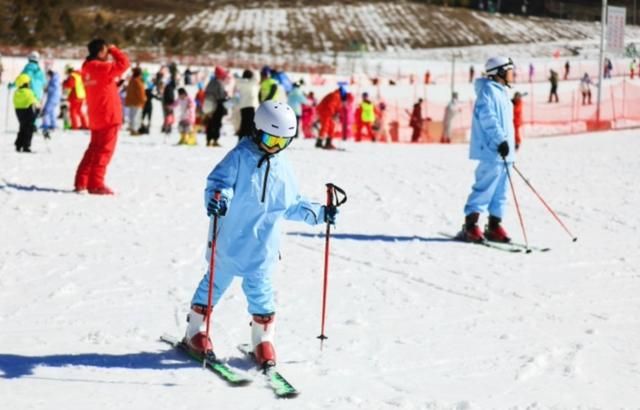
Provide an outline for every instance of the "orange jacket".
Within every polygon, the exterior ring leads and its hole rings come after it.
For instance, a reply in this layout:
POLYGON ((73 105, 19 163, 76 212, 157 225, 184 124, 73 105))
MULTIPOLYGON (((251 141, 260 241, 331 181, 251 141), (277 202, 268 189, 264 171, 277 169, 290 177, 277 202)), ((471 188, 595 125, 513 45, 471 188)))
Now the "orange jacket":
POLYGON ((122 108, 116 80, 120 76, 128 69, 130 64, 127 55, 122 51, 117 48, 112 46, 109 51, 114 61, 102 61, 97 59, 85 61, 82 67, 82 72, 83 80, 87 95, 87 104, 90 123, 91 130, 99 130, 122 124, 122 108))
POLYGON ((145 90, 145 86, 141 76, 136 77, 132 77, 129 82, 127 89, 125 100, 125 106, 130 107, 137 107, 142 108, 147 100, 145 90))

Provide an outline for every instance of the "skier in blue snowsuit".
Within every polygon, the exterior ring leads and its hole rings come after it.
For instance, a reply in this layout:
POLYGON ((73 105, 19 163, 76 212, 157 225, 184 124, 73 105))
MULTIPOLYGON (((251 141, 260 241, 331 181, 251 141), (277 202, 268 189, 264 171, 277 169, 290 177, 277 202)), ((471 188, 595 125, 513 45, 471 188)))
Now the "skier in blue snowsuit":
POLYGON ((509 85, 513 78, 513 61, 508 57, 494 57, 489 59, 485 65, 485 71, 488 77, 479 79, 474 84, 477 97, 474 107, 471 130, 470 155, 471 159, 480 161, 475 172, 475 183, 464 207, 465 221, 460 237, 467 241, 478 242, 486 240, 509 242, 510 238, 501 225, 508 193, 508 182, 507 167, 511 167, 515 158, 515 143, 513 119, 513 107, 508 92, 509 85), (489 211, 488 225, 483 233, 477 225, 480 214, 489 211))
POLYGON ((31 88, 39 102, 41 103, 42 101, 46 80, 45 75, 38 62, 40 57, 38 51, 32 51, 28 56, 28 62, 21 73, 29 75, 31 82, 31 88))
POLYGON ((56 112, 61 100, 61 83, 59 74, 51 70, 48 70, 47 75, 49 80, 46 89, 46 97, 42 113, 43 118, 42 123, 43 134, 45 138, 49 138, 49 131, 56 128, 56 119, 57 117, 56 112))
MULTIPOLYGON (((248 310, 252 317, 251 329, 253 350, 260 366, 275 364, 274 333, 275 308, 271 278, 278 258, 281 223, 284 219, 306 222, 311 225, 327 222, 334 223, 337 209, 311 202, 300 196, 292 168, 283 150, 289 145, 297 130, 296 116, 292 109, 286 104, 270 100, 261 104, 255 114, 254 121, 257 132, 252 138, 243 138, 208 175, 204 200, 209 216, 215 215, 219 217, 216 247, 213 304, 217 304, 234 277, 242 277, 242 287, 248 302, 248 310)), ((198 352, 212 351, 212 342, 207 339, 205 318, 208 299, 209 271, 196 289, 191 304, 185 341, 190 348, 198 352)), ((208 244, 212 241, 210 224, 208 244)))

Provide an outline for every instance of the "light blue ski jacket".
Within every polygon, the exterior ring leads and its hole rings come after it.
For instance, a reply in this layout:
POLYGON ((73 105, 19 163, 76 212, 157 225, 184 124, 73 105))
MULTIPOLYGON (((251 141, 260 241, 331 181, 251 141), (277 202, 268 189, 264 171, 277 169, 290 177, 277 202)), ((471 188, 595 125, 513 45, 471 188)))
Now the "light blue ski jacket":
POLYGON ((515 159, 515 137, 513 119, 513 106, 508 94, 507 87, 493 80, 482 78, 476 80, 474 84, 477 97, 474 107, 471 129, 470 151, 469 155, 470 159, 492 162, 502 162, 502 158, 497 151, 498 145, 503 141, 507 141, 510 149, 506 161, 512 163, 515 159))
POLYGON ((29 61, 25 66, 22 73, 29 75, 30 79, 30 86, 39 102, 42 102, 43 95, 46 82, 45 75, 37 62, 29 61))
POLYGON ((46 91, 46 101, 43 110, 46 112, 50 111, 55 111, 60 103, 61 95, 61 83, 59 74, 54 72, 51 78, 47 84, 46 91))
MULTIPOLYGON (((303 221, 311 225, 324 223, 324 209, 321 204, 310 202, 299 195, 297 183, 285 152, 281 152, 276 155, 267 155, 249 138, 243 138, 209 174, 204 195, 205 208, 216 191, 221 191, 221 197, 226 199, 228 208, 225 216, 219 217, 215 265, 216 273, 239 276, 255 275, 259 277, 271 273, 278 259, 281 224, 282 219, 303 221)), ((211 226, 209 226, 209 245, 211 242, 211 226)), ((207 252, 207 261, 210 257, 210 246, 207 252)))

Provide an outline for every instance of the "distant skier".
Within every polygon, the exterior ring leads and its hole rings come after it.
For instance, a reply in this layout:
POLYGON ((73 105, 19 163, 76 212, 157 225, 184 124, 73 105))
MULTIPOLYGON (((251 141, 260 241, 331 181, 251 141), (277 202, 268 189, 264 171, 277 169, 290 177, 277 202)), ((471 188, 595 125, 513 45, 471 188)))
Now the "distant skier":
POLYGON ((287 97, 287 102, 289 106, 293 109, 297 119, 297 125, 295 138, 299 137, 300 121, 302 114, 302 105, 306 102, 306 98, 304 94, 301 89, 302 82, 297 82, 292 85, 292 88, 287 97))
POLYGON ((258 95, 259 87, 258 83, 254 77, 254 71, 247 69, 243 71, 242 77, 236 80, 234 93, 235 103, 235 109, 239 110, 240 122, 236 134, 239 138, 252 136, 254 131, 254 117, 256 108, 258 105, 258 95))
POLYGON ((451 101, 447 105, 445 109, 445 113, 443 121, 443 132, 440 143, 451 143, 451 139, 452 135, 454 120, 457 115, 462 111, 458 104, 458 93, 453 91, 451 101))
POLYGON ((412 133, 411 142, 416 143, 420 141, 421 137, 423 123, 422 110, 422 106, 423 100, 421 97, 413 106, 412 112, 410 114, 410 119, 409 124, 412 129, 412 133))
POLYGON ((550 72, 549 80, 550 84, 550 92, 548 102, 551 103, 555 101, 556 103, 559 102, 557 91, 558 87, 558 80, 559 82, 558 74, 557 72, 551 69, 550 72))
POLYGON ((162 133, 167 134, 171 134, 174 121, 175 121, 174 113, 173 109, 176 99, 177 78, 175 74, 170 73, 169 80, 163 85, 162 92, 163 121, 162 129, 162 133))
POLYGON ((136 136, 140 135, 140 127, 142 115, 142 111, 145 105, 147 99, 144 82, 142 78, 142 70, 138 67, 134 67, 132 71, 132 75, 127 86, 125 101, 125 105, 128 109, 128 115, 129 131, 131 136, 136 136))
POLYGON ((19 129, 15 143, 16 151, 19 152, 31 153, 31 144, 33 133, 35 129, 34 123, 38 113, 39 107, 39 102, 33 91, 30 87, 30 77, 23 73, 18 76, 15 81, 16 90, 13 96, 13 102, 15 110, 19 123, 19 129))
POLYGON ((567 60, 564 66, 564 71, 563 80, 568 80, 570 71, 570 62, 567 60))
POLYGON ((222 66, 216 66, 213 77, 210 80, 205 89, 205 99, 204 110, 207 117, 206 134, 207 142, 207 146, 218 147, 222 122, 223 117, 228 113, 225 103, 228 99, 227 93, 224 87, 223 82, 228 78, 228 73, 222 66))
POLYGON ((591 86, 593 83, 588 73, 585 73, 580 81, 580 88, 582 96, 582 105, 591 105, 592 102, 591 97, 591 86))
POLYGON ((474 107, 471 129, 470 154, 471 159, 480 161, 475 172, 475 182, 464 208, 465 222, 459 238, 466 241, 479 242, 485 239, 509 243, 510 239, 501 224, 507 197, 508 182, 507 177, 507 166, 511 167, 515 158, 515 149, 513 114, 513 106, 508 94, 508 88, 513 76, 513 61, 508 57, 492 57, 485 63, 485 72, 489 78, 476 79, 475 86, 477 97, 474 107), (489 222, 484 234, 477 225, 480 214, 489 210, 489 222))
POLYGON ((363 131, 366 131, 367 137, 374 143, 376 139, 373 129, 373 125, 376 120, 376 116, 374 103, 369 99, 369 94, 366 92, 362 94, 362 100, 356 113, 359 120, 357 123, 356 134, 356 141, 360 142, 363 137, 363 131))
POLYGON ((272 77, 273 70, 268 66, 263 66, 260 72, 260 87, 258 97, 260 103, 265 101, 272 100, 278 100, 278 101, 282 98, 278 82, 272 77))
POLYGON ((104 182, 106 171, 115 150, 119 129, 122 122, 122 107, 116 81, 129 67, 129 60, 126 54, 113 45, 107 45, 105 41, 98 38, 91 41, 88 45, 89 54, 82 66, 82 75, 87 94, 87 101, 91 132, 91 140, 77 169, 75 179, 75 192, 84 193, 88 190, 89 194, 104 195, 113 195, 114 193, 104 182), (109 56, 113 57, 113 61, 109 61, 109 56))
POLYGON ((28 54, 28 62, 22 71, 23 74, 27 74, 30 79, 30 87, 37 99, 40 104, 43 98, 44 90, 46 82, 46 78, 45 74, 41 68, 39 64, 40 55, 36 50, 28 54))
POLYGON ((195 116, 196 106, 194 101, 188 94, 185 88, 178 88, 178 98, 174 105, 177 112, 178 128, 180 135, 180 139, 177 145, 197 145, 197 139, 193 128, 195 123, 195 116))
POLYGON ((315 145, 317 148, 332 149, 336 149, 336 146, 332 142, 335 132, 335 122, 341 111, 343 105, 346 101, 348 96, 346 88, 341 84, 337 89, 326 95, 319 103, 316 108, 316 112, 320 123, 320 132, 315 145))
POLYGON ((519 92, 516 92, 512 100, 513 108, 513 119, 514 127, 515 145, 515 149, 518 150, 522 142, 521 132, 521 128, 523 121, 523 94, 519 92))
MULTIPOLYGON (((280 254, 280 230, 283 219, 305 222, 313 226, 324 222, 335 223, 337 210, 311 202, 300 196, 292 168, 285 154, 281 152, 292 142, 296 131, 296 116, 288 105, 274 101, 266 101, 259 106, 255 115, 256 133, 250 138, 243 138, 208 175, 204 201, 209 216, 217 215, 219 219, 216 247, 213 304, 217 306, 222 296, 237 275, 242 278, 242 287, 248 303, 248 313, 252 316, 251 327, 251 338, 253 351, 260 366, 274 365, 276 361, 274 342, 275 307, 272 283, 272 276, 280 254), (216 199, 217 191, 221 196, 216 199)), ((190 348, 200 353, 213 349, 213 344, 206 336, 206 323, 205 319, 208 296, 209 271, 207 271, 196 290, 192 300, 185 337, 185 341, 190 348)))
POLYGON ((86 97, 86 92, 81 73, 73 69, 69 64, 66 68, 67 77, 63 83, 63 87, 67 96, 66 98, 68 102, 68 112, 72 129, 85 129, 89 128, 88 120, 86 115, 82 110, 86 97))
POLYGON ((50 131, 56 129, 56 117, 58 106, 60 105, 61 95, 61 83, 59 74, 51 70, 50 69, 47 73, 48 80, 46 88, 45 100, 42 112, 42 124, 43 134, 46 139, 50 138, 50 131))

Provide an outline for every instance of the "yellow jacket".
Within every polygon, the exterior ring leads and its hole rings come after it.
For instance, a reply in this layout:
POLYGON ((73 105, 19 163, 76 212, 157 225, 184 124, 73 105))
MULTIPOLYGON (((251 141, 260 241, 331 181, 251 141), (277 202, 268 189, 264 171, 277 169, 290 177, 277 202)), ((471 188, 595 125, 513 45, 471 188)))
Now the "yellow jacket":
POLYGON ((375 111, 373 103, 364 101, 361 104, 361 119, 363 123, 371 123, 375 122, 375 111))
POLYGON ((35 95, 31 89, 27 87, 19 88, 14 92, 13 101, 15 109, 26 109, 38 105, 38 101, 35 95))

